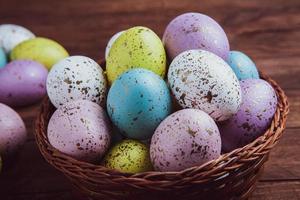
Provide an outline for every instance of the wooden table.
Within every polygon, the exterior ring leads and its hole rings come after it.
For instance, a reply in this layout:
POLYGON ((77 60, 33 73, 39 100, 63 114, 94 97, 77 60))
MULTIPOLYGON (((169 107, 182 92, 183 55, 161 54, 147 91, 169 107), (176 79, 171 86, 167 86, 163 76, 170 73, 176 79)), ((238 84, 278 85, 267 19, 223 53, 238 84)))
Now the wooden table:
MULTIPOLYGON (((274 78, 286 92, 289 98, 291 109, 285 133, 281 141, 272 152, 263 176, 259 182, 253 195, 252 199, 267 199, 273 200, 286 199, 291 200, 300 199, 300 0, 248 0, 216 0, 212 1, 180 0, 101 0, 75 0, 71 1, 37 0, 20 1, 16 0, 0 0, 0 23, 13 23, 22 25, 33 31, 36 35, 52 38, 64 45, 72 55, 76 54, 85 55, 99 61, 103 57, 106 44, 111 35, 118 31, 137 25, 147 26, 156 32, 161 36, 168 22, 176 16, 184 12, 193 11, 205 13, 216 19, 224 28, 230 40, 231 48, 243 51, 252 57, 256 62, 258 67, 274 78)), ((11 169, 1 174, 0 179, 0 200, 7 200, 68 200, 75 199, 72 195, 72 190, 68 181, 57 171, 44 161, 37 149, 33 136, 33 123, 38 109, 38 105, 26 108, 18 109, 26 123, 30 136, 19 158, 11 169)))

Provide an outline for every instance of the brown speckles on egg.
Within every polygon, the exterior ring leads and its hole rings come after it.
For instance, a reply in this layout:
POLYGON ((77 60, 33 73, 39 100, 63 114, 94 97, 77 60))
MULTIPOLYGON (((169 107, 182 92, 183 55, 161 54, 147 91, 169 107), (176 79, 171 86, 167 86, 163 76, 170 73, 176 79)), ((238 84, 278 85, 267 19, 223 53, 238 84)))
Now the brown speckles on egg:
POLYGON ((166 54, 162 43, 160 39, 154 32, 149 29, 145 27, 133 27, 122 33, 119 37, 114 43, 109 52, 106 62, 107 73, 108 79, 110 84, 121 75, 121 74, 130 69, 139 67, 147 69, 152 71, 160 76, 164 77, 166 70, 166 54))
POLYGON ((12 155, 18 151, 21 146, 25 143, 27 136, 25 125, 20 116, 12 109, 4 104, 0 103, 0 152, 1 156, 8 156, 12 155))
POLYGON ((189 50, 178 55, 172 62, 169 68, 168 75, 168 82, 175 97, 180 105, 184 108, 195 108, 200 109, 211 115, 216 121, 224 121, 236 113, 241 103, 240 85, 234 73, 228 64, 219 57, 207 51, 199 50, 189 50))
POLYGON ((148 171, 152 170, 152 167, 150 159, 149 151, 149 147, 142 143, 138 141, 132 140, 124 140, 112 147, 112 148, 106 156, 104 160, 104 165, 109 168, 117 170, 122 172, 129 173, 136 173, 148 171))
POLYGON ((231 118, 227 121, 221 124, 220 128, 222 137, 222 145, 223 151, 227 152, 232 150, 243 146, 251 142, 264 133, 269 126, 276 110, 277 100, 275 92, 273 88, 266 81, 259 79, 248 79, 240 82, 242 90, 242 96, 243 102, 240 107, 237 113, 231 118))
POLYGON ((98 105, 90 101, 84 100, 79 100, 67 103, 57 109, 54 113, 49 122, 48 129, 48 137, 50 144, 62 152, 80 160, 92 162, 99 161, 109 147, 111 138, 110 137, 111 128, 109 120, 104 110, 98 105))
POLYGON ((211 117, 202 111, 194 109, 184 109, 174 113, 168 117, 159 125, 154 134, 151 141, 150 152, 150 156, 155 169, 161 171, 178 171, 207 162, 220 156, 221 148, 221 143, 219 131, 215 123, 211 117))
POLYGON ((0 47, 4 49, 5 53, 7 53, 11 52, 11 50, 19 44, 24 41, 35 37, 35 36, 32 32, 25 28, 21 26, 13 24, 4 24, 0 25, 0 47))
POLYGON ((60 105, 70 101, 71 100, 86 99, 97 103, 103 106, 106 96, 106 81, 103 70, 101 68, 96 62, 89 58, 84 56, 72 56, 65 59, 54 65, 52 70, 50 72, 47 81, 47 89, 48 95, 52 103, 57 107, 60 105))

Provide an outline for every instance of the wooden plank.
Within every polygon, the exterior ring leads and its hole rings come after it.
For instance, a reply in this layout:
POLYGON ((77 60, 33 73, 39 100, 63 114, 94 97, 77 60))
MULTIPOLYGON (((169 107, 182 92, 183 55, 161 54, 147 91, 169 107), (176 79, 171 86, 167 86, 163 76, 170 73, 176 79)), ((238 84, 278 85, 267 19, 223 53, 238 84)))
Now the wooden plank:
POLYGON ((230 2, 230 9, 227 1, 223 0, 216 3, 205 1, 198 3, 192 0, 182 1, 181 0, 163 1, 144 0, 143 3, 134 3, 130 0, 117 0, 108 2, 104 1, 91 0, 83 3, 79 0, 72 1, 72 3, 65 1, 44 3, 38 0, 31 0, 30 6, 16 6, 20 3, 16 0, 12 0, 5 3, 1 8, 1 16, 0 23, 8 22, 21 24, 29 28, 38 35, 47 36, 55 39, 61 42, 74 54, 84 54, 99 60, 104 54, 104 48, 110 36, 114 33, 123 29, 136 25, 142 25, 147 26, 153 29, 161 36, 166 26, 172 18, 184 12, 193 11, 203 12, 213 17, 223 26, 229 37, 233 49, 240 49, 252 55, 255 59, 262 58, 285 58, 293 56, 298 57, 300 51, 296 41, 299 41, 299 1, 295 0, 288 1, 276 0, 265 4, 258 0, 245 3, 241 1, 235 0, 230 2), (41 16, 36 18, 32 21, 32 16, 41 16), (83 9, 87 12, 82 13, 83 9))
POLYGON ((300 182, 298 181, 283 181, 281 182, 259 182, 250 200, 299 200, 300 198, 300 182))
POLYGON ((18 157, 11 165, 11 166, 0 174, 0 194, 6 196, 18 194, 32 193, 46 193, 60 191, 64 191, 70 188, 70 185, 68 181, 62 174, 47 163, 42 157, 34 141, 28 141, 23 148, 18 157))
POLYGON ((267 181, 284 180, 300 180, 300 155, 299 157, 300 151, 300 129, 287 129, 284 133, 282 137, 277 146, 271 151, 269 159, 265 167, 264 173, 261 180, 267 181))
POLYGON ((285 90, 286 94, 288 97, 289 102, 290 106, 290 112, 288 116, 287 127, 292 128, 300 128, 300 90, 285 90))

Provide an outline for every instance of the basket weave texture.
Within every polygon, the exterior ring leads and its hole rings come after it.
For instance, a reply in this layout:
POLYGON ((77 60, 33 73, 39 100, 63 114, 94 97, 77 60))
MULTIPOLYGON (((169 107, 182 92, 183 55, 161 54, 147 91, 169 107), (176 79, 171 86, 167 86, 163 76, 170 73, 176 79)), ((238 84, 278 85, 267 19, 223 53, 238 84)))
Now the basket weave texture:
POLYGON ((127 174, 108 169, 100 165, 96 165, 76 160, 62 153, 50 145, 47 136, 47 127, 50 118, 55 109, 47 97, 43 102, 40 112, 36 121, 36 140, 39 148, 42 154, 47 161, 66 176, 73 184, 77 189, 91 199, 101 199, 105 200, 120 199, 124 200, 128 199, 132 200, 141 199, 166 200, 219 199, 247 199, 253 191, 255 184, 263 170, 264 164, 267 161, 270 150, 275 146, 281 137, 286 124, 287 115, 289 111, 287 97, 277 83, 267 76, 260 72, 261 77, 270 83, 276 91, 278 99, 278 103, 276 112, 272 122, 268 130, 260 137, 251 143, 243 147, 221 156, 217 159, 200 166, 193 167, 179 172, 157 172, 153 171, 136 174, 127 174))

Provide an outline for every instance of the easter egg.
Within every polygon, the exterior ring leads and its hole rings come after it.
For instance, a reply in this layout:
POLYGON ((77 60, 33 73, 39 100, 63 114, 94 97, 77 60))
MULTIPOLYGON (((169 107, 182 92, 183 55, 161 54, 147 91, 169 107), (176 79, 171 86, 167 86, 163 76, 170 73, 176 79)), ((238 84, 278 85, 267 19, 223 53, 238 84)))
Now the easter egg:
POLYGON ((103 70, 95 61, 90 58, 83 56, 71 56, 61 60, 53 66, 49 73, 47 80, 47 92, 50 99, 53 105, 57 107, 66 103, 74 100, 85 99, 103 105, 106 97, 106 90, 107 88, 103 70))
POLYGON ((235 73, 237 77, 239 80, 250 79, 259 79, 259 74, 255 64, 247 55, 241 52, 237 51, 230 51, 228 59, 228 63, 235 73))
POLYGON ((211 160, 218 158, 221 152, 221 140, 219 131, 217 125, 211 117, 203 111, 195 109, 183 109, 172 114, 165 119, 161 123, 157 128, 151 140, 150 153, 151 160, 155 170, 162 171, 178 171, 195 166, 199 166, 211 160))
POLYGON ((107 59, 109 52, 114 42, 118 39, 120 35, 121 35, 126 31, 121 31, 117 33, 112 36, 109 41, 106 47, 105 52, 105 58, 107 59))
POLYGON ((162 43, 160 39, 153 31, 148 28, 139 26, 131 28, 126 31, 113 43, 106 61, 106 65, 108 80, 110 84, 116 79, 123 73, 128 70, 134 68, 144 68, 152 71, 162 77, 164 77, 166 70, 166 56, 164 48, 162 43))
POLYGON ((212 52, 227 61, 227 59, 229 52, 229 44, 227 36, 222 28, 215 20, 208 16, 200 13, 192 13, 186 13, 178 16, 169 23, 164 33, 163 37, 163 41, 169 58, 172 60, 178 55, 183 52, 187 50, 196 49, 200 49, 212 52))
POLYGON ((11 60, 21 60, 19 59, 33 60, 39 62, 45 66, 49 69, 56 63, 62 59, 68 56, 68 52, 58 43, 53 40, 45 38, 39 37, 31 39, 30 39, 23 42, 17 45, 11 52, 10 56, 11 60))
POLYGON ((60 151, 76 159, 89 162, 99 162, 108 149, 110 144, 111 138, 110 139, 111 127, 108 118, 104 109, 97 104, 87 100, 78 100, 76 101, 68 102, 56 110, 50 119, 47 133, 50 144, 60 151))
POLYGON ((242 90, 242 97, 243 101, 237 113, 231 118, 220 125, 221 136, 222 140, 222 148, 224 152, 228 152, 240 147, 242 147, 253 141, 260 136, 267 130, 270 125, 276 110, 277 104, 277 99, 275 91, 269 83, 263 80, 259 79, 248 79, 240 82, 242 90))
POLYGON ((139 139, 143 140, 151 137, 155 129, 163 119, 171 113, 171 108, 172 104, 170 94, 167 86, 163 79, 151 71, 140 68, 127 71, 123 74, 114 82, 109 91, 107 99, 107 111, 112 121, 126 137, 134 139, 139 139))
POLYGON ((7 63, 7 58, 5 53, 3 49, 1 47, 0 49, 0 69, 4 67, 7 63))
POLYGON ((210 115, 215 121, 223 121, 229 118, 237 112, 242 100, 241 95, 241 89, 238 80, 233 71, 223 59, 210 52, 202 50, 188 50, 178 55, 172 62, 169 68, 168 75, 168 81, 171 89, 178 103, 184 108, 194 108, 202 110, 210 115))
POLYGON ((11 108, 4 104, 0 103, 0 155, 3 157, 15 156, 13 155, 18 152, 25 142, 27 138, 27 135, 25 125, 23 121, 17 112, 16 112, 11 108))
POLYGON ((44 66, 37 62, 28 60, 17 60, 9 63, 4 68, 0 69, 0 102, 14 107, 21 106, 29 105, 37 102, 41 100, 46 94, 46 82, 48 71, 44 66))
POLYGON ((123 141, 117 144, 111 148, 111 149, 105 157, 104 162, 105 167, 112 169, 114 169, 124 173, 139 173, 148 171, 152 170, 152 167, 149 154, 149 148, 144 144, 138 141, 132 140, 123 140, 123 141))
POLYGON ((28 40, 34 38, 35 36, 32 32, 24 27, 18 25, 12 24, 3 24, 1 25, 0 26, 0 48, 2 47, 7 55, 15 46, 16 46, 20 43, 26 40, 28 40))

